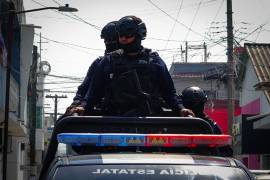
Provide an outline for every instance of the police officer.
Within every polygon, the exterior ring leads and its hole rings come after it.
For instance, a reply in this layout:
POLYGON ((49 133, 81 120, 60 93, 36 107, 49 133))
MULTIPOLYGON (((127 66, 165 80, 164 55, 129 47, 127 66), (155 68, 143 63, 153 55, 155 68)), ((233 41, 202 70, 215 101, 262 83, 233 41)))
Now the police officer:
MULTIPOLYGON (((85 111, 80 106, 81 102, 86 94, 87 91, 90 83, 94 74, 95 74, 95 70, 100 62, 104 56, 100 56, 93 62, 89 68, 87 73, 83 81, 79 87, 78 85, 78 89, 72 103, 67 109, 65 115, 70 115, 76 112, 77 113, 81 114, 85 111)), ((104 39, 104 43, 106 48, 105 50, 105 54, 112 52, 118 49, 119 49, 118 40, 118 34, 116 30, 116 21, 112 21, 105 25, 101 31, 101 39, 104 39)), ((94 110, 92 109, 87 112, 87 114, 95 114, 94 110)))
POLYGON ((127 16, 120 19, 117 24, 117 29, 119 37, 119 46, 124 52, 107 54, 97 67, 96 74, 93 79, 93 83, 90 85, 89 90, 84 100, 84 108, 87 109, 92 108, 95 103, 99 101, 103 97, 105 97, 106 107, 106 112, 110 115, 137 116, 142 116, 157 115, 160 111, 161 108, 156 106, 155 100, 160 96, 165 100, 169 107, 182 116, 193 115, 192 111, 183 107, 181 102, 177 97, 173 82, 165 64, 158 54, 150 50, 145 48, 141 45, 141 41, 146 38, 146 27, 140 18, 133 16, 127 16))
POLYGON ((186 87, 182 92, 181 99, 182 99, 184 107, 190 109, 194 112, 196 118, 197 117, 206 120, 212 127, 215 134, 222 134, 222 131, 215 121, 214 121, 207 116, 204 112, 204 106, 207 100, 207 96, 203 90, 203 89, 200 88, 196 86, 186 87))
MULTIPOLYGON (((217 124, 217 123, 208 117, 204 112, 204 106, 207 100, 207 96, 204 91, 200 88, 195 86, 191 86, 184 89, 182 92, 181 98, 185 107, 190 109, 194 112, 195 116, 205 120, 212 126, 213 132, 215 134, 223 134, 222 130, 221 129, 217 124)), ((229 146, 219 147, 218 149, 221 156, 233 157, 233 149, 228 145, 229 146)))

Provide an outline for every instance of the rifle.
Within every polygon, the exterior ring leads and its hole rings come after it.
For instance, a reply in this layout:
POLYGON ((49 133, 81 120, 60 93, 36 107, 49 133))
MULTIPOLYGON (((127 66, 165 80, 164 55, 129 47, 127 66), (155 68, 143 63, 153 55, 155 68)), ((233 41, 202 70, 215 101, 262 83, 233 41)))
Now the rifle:
MULTIPOLYGON (((120 75, 126 78, 123 78, 127 81, 129 81, 129 84, 132 84, 132 88, 135 88, 131 91, 136 92, 136 96, 137 95, 135 98, 137 99, 139 96, 139 101, 142 101, 145 106, 146 110, 147 110, 147 114, 151 115, 153 114, 152 109, 150 103, 150 94, 147 93, 143 91, 141 85, 140 81, 138 77, 137 71, 134 68, 133 70, 126 72, 120 75)), ((126 93, 122 94, 127 97, 135 97, 131 94, 126 93)), ((129 88, 131 88, 130 86, 129 88)))

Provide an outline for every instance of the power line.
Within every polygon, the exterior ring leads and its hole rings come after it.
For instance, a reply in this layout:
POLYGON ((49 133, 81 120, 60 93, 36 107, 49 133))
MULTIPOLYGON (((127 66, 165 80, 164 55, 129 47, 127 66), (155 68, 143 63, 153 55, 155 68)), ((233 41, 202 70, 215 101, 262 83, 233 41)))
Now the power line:
POLYGON ((175 50, 179 50, 181 48, 172 48, 168 49, 154 49, 152 50, 159 51, 166 51, 175 50))
POLYGON ((49 90, 44 92, 53 93, 69 93, 73 94, 77 92, 75 91, 62 91, 52 90, 54 91, 49 90))
MULTIPOLYGON (((209 40, 209 41, 213 41, 207 37, 203 35, 198 32, 197 32, 192 29, 191 29, 186 25, 176 19, 169 14, 154 3, 150 0, 147 0, 148 2, 161 11, 165 14, 170 18, 175 21, 179 24, 186 28, 187 29, 188 29, 192 32, 200 36, 209 40)), ((222 44, 217 44, 224 47, 227 47, 222 44)))
MULTIPOLYGON (((173 26, 169 35, 166 43, 165 48, 166 49, 170 39, 174 31, 176 25, 176 21, 175 20, 173 26)), ((183 3, 184 0, 181 0, 180 6, 179 6, 177 14, 176 19, 178 19, 180 13, 183 3)))
POLYGON ((258 33, 257 34, 257 35, 254 41, 257 42, 257 40, 262 31, 262 27, 261 27, 258 33))
MULTIPOLYGON (((215 21, 218 15, 221 10, 222 7, 225 0, 222 0, 220 5, 212 21, 212 22, 216 22, 215 21)), ((207 34, 210 33, 211 24, 208 29, 207 34)))
POLYGON ((73 84, 82 83, 80 82, 68 82, 64 81, 61 81, 57 82, 45 82, 41 84, 73 84))
MULTIPOLYGON (((59 40, 54 40, 44 36, 41 36, 43 39, 56 43, 64 45, 68 45, 81 48, 91 50, 104 51, 104 49, 94 48, 92 48, 76 44, 67 42, 57 41, 59 40)), ((35 35, 40 36, 39 34, 35 33, 35 35)))
MULTIPOLYGON (((50 39, 43 36, 42 37, 42 38, 54 43, 56 43, 71 49, 75 51, 83 52, 84 53, 90 55, 97 55, 92 53, 91 53, 82 49, 78 49, 74 48, 74 47, 85 48, 92 50, 100 50, 102 49, 97 49, 84 47, 79 45, 74 45, 76 44, 62 42, 50 39), (73 47, 71 47, 72 45, 73 47)), ((38 35, 36 34, 35 34, 36 36, 38 35)), ((103 49, 102 51, 104 51, 103 49)))
POLYGON ((270 30, 266 29, 263 29, 263 31, 265 31, 270 32, 270 30))
POLYGON ((66 76, 62 76, 58 75, 48 74, 47 76, 59 78, 69 79, 74 80, 81 80, 79 81, 83 80, 83 77, 78 77, 66 76))
MULTIPOLYGON (((89 25, 97 30, 99 30, 100 32, 101 28, 95 25, 84 20, 78 16, 73 13, 71 13, 72 15, 76 17, 76 18, 73 17, 64 13, 58 11, 54 11, 65 16, 76 20, 80 22, 82 22, 88 25, 89 25)), ((41 6, 46 7, 48 7, 35 0, 32 0, 33 2, 40 5, 41 6)))
POLYGON ((192 27, 194 22, 196 18, 202 2, 202 0, 199 2, 201 3, 199 3, 194 16, 193 17, 191 24, 186 35, 184 39, 186 41, 187 38, 191 29, 191 27, 192 27))
MULTIPOLYGON (((172 42, 180 43, 178 42, 182 43, 181 42, 183 43, 184 41, 179 40, 175 40, 169 39, 171 40, 158 38, 150 37, 145 38, 148 40, 166 41, 167 43, 167 41, 172 42)), ((191 42, 203 42, 203 40, 197 40, 195 41, 188 41, 191 42)))
MULTIPOLYGON (((75 14, 71 12, 71 14, 80 20, 82 21, 80 22, 83 22, 91 26, 100 31, 101 31, 101 28, 95 25, 88 22, 82 18, 75 14)), ((62 5, 60 3, 55 0, 52 1, 59 5, 62 5)))
POLYGON ((79 87, 77 86, 64 86, 64 87, 50 88, 50 90, 64 89, 77 89, 79 87))
POLYGON ((61 4, 55 0, 51 0, 54 2, 58 5, 61 6, 61 4))
POLYGON ((263 28, 263 27, 269 23, 269 19, 268 21, 262 24, 258 27, 256 28, 245 36, 244 38, 240 39, 239 43, 240 43, 244 40, 248 38, 248 37, 257 31, 263 28))

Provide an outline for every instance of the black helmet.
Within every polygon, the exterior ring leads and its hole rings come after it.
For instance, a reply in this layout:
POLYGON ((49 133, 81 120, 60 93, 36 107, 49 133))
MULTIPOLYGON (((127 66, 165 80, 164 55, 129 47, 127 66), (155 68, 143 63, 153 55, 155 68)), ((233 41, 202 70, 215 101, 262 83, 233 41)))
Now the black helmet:
POLYGON ((103 27, 101 31, 101 39, 104 39, 106 41, 118 41, 118 35, 117 31, 116 26, 117 21, 114 21, 110 22, 103 27))
POLYGON ((118 31, 117 33, 116 25, 117 21, 112 21, 105 25, 101 31, 101 39, 105 39, 104 40, 106 48, 106 53, 114 51, 118 49, 119 49, 118 42, 118 31))
POLYGON ((203 111, 204 104, 205 104, 207 100, 207 96, 204 91, 204 90, 200 88, 195 86, 190 86, 192 87, 188 87, 183 90, 182 93, 181 97, 183 102, 184 107, 190 109, 194 111, 198 110, 203 111))
POLYGON ((139 18, 135 16, 124 16, 126 17, 122 17, 118 22, 117 25, 119 36, 123 36, 124 35, 128 36, 137 35, 139 36, 141 40, 145 39, 147 30, 146 31, 146 27, 143 21, 139 18))

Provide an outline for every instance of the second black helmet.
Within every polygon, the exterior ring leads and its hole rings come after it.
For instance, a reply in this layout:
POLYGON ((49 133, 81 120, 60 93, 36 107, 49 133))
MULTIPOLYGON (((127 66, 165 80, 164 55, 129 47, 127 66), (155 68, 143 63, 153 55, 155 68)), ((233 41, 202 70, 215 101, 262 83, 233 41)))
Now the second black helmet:
POLYGON ((183 90, 182 93, 181 97, 183 101, 183 105, 187 108, 193 109, 192 108, 192 107, 197 106, 204 106, 207 100, 207 96, 204 91, 204 90, 196 86, 190 86, 192 87, 188 87, 183 90))
POLYGON ((101 31, 101 39, 104 39, 104 41, 106 48, 106 53, 108 53, 116 50, 119 49, 118 38, 118 34, 116 26, 117 21, 112 21, 105 25, 101 31))
POLYGON ((117 21, 113 21, 111 22, 110 22, 103 27, 101 31, 101 39, 104 39, 106 41, 116 41, 114 40, 118 41, 118 35, 116 25, 117 21))

